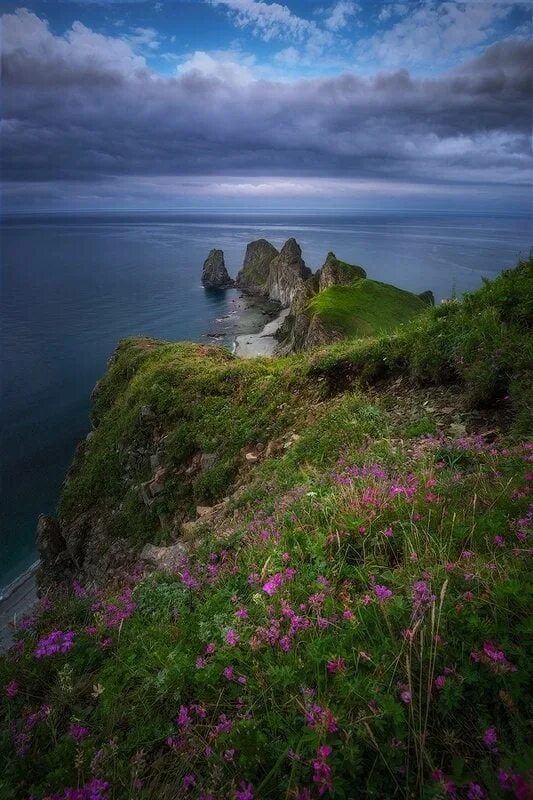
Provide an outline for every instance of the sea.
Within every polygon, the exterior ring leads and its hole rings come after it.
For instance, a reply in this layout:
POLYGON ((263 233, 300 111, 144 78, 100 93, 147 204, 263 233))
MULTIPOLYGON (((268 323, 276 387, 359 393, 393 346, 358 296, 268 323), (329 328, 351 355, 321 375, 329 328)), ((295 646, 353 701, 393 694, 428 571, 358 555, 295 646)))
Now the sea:
POLYGON ((265 237, 279 248, 289 236, 299 240, 307 266, 319 268, 331 249, 340 259, 364 266, 370 277, 419 293, 430 288, 438 301, 471 290, 528 254, 532 241, 530 216, 426 212, 300 212, 293 210, 284 212, 74 213, 4 215, 0 231, 0 470, 0 597, 5 597, 37 560, 35 534, 38 514, 54 512, 61 486, 76 446, 89 430, 90 394, 120 338, 142 334, 168 340, 212 341, 231 348, 235 335, 261 329, 266 311, 246 303, 236 290, 208 293, 200 284, 201 267, 210 249, 223 248, 229 273, 236 276, 248 241, 265 237))

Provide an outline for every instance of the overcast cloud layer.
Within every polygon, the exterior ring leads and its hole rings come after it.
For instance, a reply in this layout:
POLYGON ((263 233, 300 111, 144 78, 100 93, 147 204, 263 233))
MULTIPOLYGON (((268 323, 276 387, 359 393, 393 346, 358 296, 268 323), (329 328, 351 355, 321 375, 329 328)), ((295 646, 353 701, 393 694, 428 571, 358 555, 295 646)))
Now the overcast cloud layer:
MULTIPOLYGON (((413 78, 405 68, 362 77, 349 73, 326 79, 287 81, 258 79, 252 63, 231 53, 197 53, 181 64, 175 76, 163 76, 152 71, 132 40, 97 34, 78 21, 62 37, 51 33, 46 22, 27 10, 3 16, 2 49, 2 166, 7 206, 25 206, 33 198, 67 197, 73 188, 91 201, 118 186, 147 195, 228 195, 311 194, 315 191, 343 192, 348 187, 401 192, 407 187, 432 187, 435 192, 494 185, 494 191, 525 192, 531 177, 531 71, 533 43, 512 38, 494 45, 467 63, 432 78, 413 78)), ((329 30, 344 26, 345 14, 355 12, 350 2, 328 21, 329 30)))

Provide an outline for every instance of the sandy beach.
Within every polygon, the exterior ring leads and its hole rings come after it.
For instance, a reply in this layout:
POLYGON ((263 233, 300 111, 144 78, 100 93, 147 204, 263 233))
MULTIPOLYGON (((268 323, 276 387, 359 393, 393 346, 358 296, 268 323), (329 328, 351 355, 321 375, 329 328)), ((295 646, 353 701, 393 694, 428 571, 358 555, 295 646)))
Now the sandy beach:
POLYGON ((237 336, 235 340, 235 346, 234 351, 235 355, 241 358, 252 358, 262 356, 272 356, 277 342, 275 335, 289 313, 289 309, 284 309, 275 319, 266 324, 260 332, 256 334, 248 334, 237 336))

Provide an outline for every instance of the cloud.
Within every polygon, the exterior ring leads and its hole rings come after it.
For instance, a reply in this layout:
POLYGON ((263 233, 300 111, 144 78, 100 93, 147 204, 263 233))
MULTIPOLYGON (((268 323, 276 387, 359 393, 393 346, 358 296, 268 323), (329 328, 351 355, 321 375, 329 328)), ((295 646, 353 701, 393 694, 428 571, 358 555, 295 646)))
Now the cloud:
POLYGON ((351 0, 339 0, 333 7, 328 10, 328 15, 325 24, 328 29, 334 32, 337 32, 346 27, 349 23, 349 19, 357 14, 362 9, 359 5, 351 0))
POLYGON ((228 84, 245 85, 255 80, 254 74, 251 68, 254 63, 253 57, 245 57, 233 51, 218 51, 209 53, 204 51, 196 51, 184 61, 178 65, 177 71, 179 75, 203 78, 216 78, 228 84))
POLYGON ((275 2, 269 3, 258 0, 207 0, 212 5, 226 8, 232 17, 235 25, 241 28, 250 27, 254 33, 266 42, 279 39, 306 44, 306 58, 311 58, 320 55, 325 48, 333 44, 334 39, 330 31, 323 30, 313 21, 308 20, 295 14, 286 6, 275 2))
POLYGON ((413 6, 411 10, 404 4, 384 5, 377 18, 382 22, 394 17, 400 16, 389 29, 378 31, 369 37, 359 39, 356 49, 358 57, 363 60, 376 61, 386 67, 394 67, 427 63, 446 62, 461 50, 482 44, 494 31, 494 25, 506 17, 517 3, 510 0, 485 0, 478 2, 471 0, 461 3, 448 0, 429 0, 413 6))
POLYGON ((3 16, 2 68, 3 76, 2 167, 6 196, 19 203, 24 196, 43 196, 86 183, 88 196, 96 186, 154 187, 191 186, 233 186, 226 191, 257 196, 275 190, 293 193, 307 187, 352 182, 360 186, 401 186, 466 187, 475 185, 528 186, 531 172, 530 133, 531 70, 533 43, 513 39, 489 47, 478 58, 431 79, 417 79, 404 69, 379 73, 369 77, 346 74, 330 78, 279 82, 254 77, 254 61, 232 51, 194 52, 181 63, 177 75, 164 76, 153 73, 127 40, 99 35, 77 22, 62 36, 51 33, 45 21, 25 10, 3 16))

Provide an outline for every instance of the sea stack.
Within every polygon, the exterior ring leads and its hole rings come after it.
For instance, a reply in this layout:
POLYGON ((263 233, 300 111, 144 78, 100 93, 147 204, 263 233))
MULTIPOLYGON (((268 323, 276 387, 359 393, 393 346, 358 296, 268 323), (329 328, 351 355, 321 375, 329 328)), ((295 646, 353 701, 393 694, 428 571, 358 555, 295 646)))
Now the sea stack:
POLYGON ((224 254, 222 250, 216 249, 212 249, 204 263, 203 268, 201 281, 204 288, 209 289, 220 289, 233 288, 236 284, 230 277, 225 267, 224 254))
POLYGON ((268 288, 271 262, 279 255, 278 251, 271 243, 264 239, 260 239, 250 242, 247 246, 242 268, 237 275, 236 282, 237 287, 251 294, 264 295, 268 295, 268 288))
POLYGON ((305 280, 311 276, 311 271, 305 264, 301 256, 301 248, 293 237, 285 242, 280 253, 270 264, 268 290, 270 299, 279 301, 283 307, 289 307, 297 292, 303 287, 305 280))

